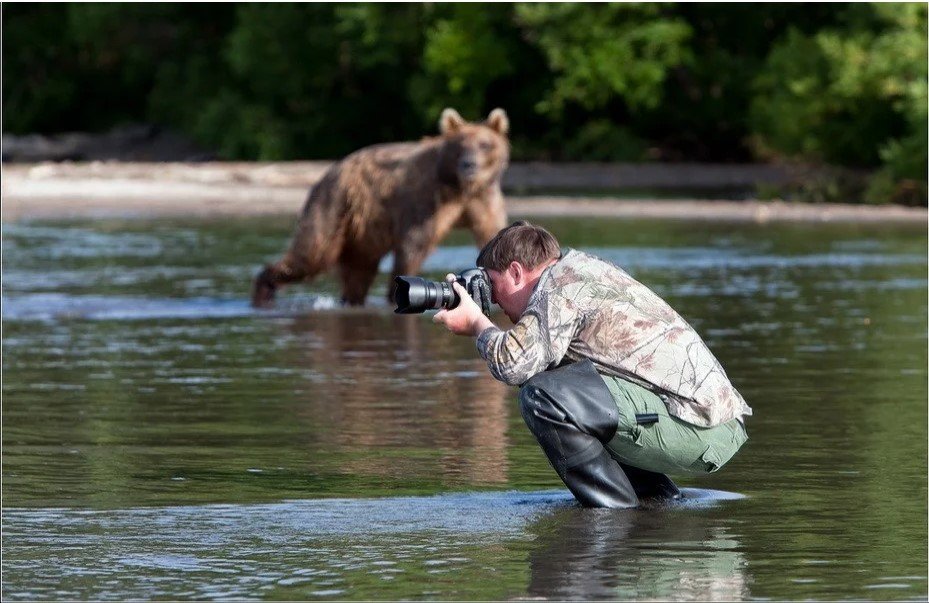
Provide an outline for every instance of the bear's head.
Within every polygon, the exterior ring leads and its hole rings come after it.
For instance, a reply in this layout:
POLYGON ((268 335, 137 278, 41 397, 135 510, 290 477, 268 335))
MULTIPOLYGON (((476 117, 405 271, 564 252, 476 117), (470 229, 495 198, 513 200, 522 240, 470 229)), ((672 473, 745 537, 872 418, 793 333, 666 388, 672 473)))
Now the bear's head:
POLYGON ((454 109, 446 108, 442 113, 439 124, 443 142, 439 163, 439 176, 443 182, 467 191, 477 191, 498 182, 509 162, 509 143, 508 139, 509 121, 505 111, 499 108, 493 110, 484 122, 466 122, 454 109))

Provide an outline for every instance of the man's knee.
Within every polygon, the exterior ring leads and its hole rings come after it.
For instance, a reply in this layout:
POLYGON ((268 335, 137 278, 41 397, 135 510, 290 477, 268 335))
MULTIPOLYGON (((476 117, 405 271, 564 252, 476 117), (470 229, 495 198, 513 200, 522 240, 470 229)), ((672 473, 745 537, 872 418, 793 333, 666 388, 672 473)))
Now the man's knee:
POLYGON ((568 423, 602 441, 607 441, 614 435, 618 422, 618 411, 609 390, 589 361, 540 373, 527 380, 520 390, 519 399, 520 412, 529 427, 534 431, 539 421, 568 423))
MULTIPOLYGON (((577 366, 572 366, 570 370, 564 368, 549 370, 538 373, 527 380, 520 389, 519 396, 519 402, 520 408, 524 415, 528 411, 555 409, 556 414, 564 415, 561 402, 563 399, 572 397, 568 393, 579 385, 577 366)), ((589 374, 584 376, 589 378, 589 374)))

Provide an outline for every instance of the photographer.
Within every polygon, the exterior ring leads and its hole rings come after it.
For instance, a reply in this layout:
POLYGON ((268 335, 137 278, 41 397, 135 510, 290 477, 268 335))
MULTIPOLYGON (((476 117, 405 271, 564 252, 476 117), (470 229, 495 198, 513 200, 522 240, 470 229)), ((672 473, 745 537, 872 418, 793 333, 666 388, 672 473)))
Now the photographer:
POLYGON ((747 439, 742 417, 752 412, 698 334, 661 298, 619 268, 596 257, 572 249, 562 250, 553 235, 543 228, 519 220, 498 233, 480 252, 476 264, 485 270, 491 282, 492 299, 516 325, 505 331, 493 325, 461 285, 452 283, 461 301, 455 309, 438 311, 434 319, 456 334, 477 337, 477 347, 495 379, 520 387, 520 412, 556 471, 575 497, 585 506, 623 508, 638 506, 640 497, 678 498, 681 492, 665 474, 671 472, 702 474, 716 471, 730 459, 747 439))

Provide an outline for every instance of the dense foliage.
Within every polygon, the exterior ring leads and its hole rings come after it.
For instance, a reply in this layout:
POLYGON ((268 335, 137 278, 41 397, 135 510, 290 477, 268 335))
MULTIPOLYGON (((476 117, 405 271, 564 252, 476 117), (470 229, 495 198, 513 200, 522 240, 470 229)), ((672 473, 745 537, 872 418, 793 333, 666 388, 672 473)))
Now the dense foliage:
POLYGON ((150 121, 177 128, 229 159, 332 158, 376 141, 412 139, 433 131, 441 107, 454 106, 472 120, 501 105, 511 114, 516 159, 749 161, 793 160, 875 170, 863 198, 870 201, 905 200, 925 203, 927 159, 927 6, 922 4, 191 4, 8 4, 3 6, 3 129, 11 133, 102 130, 124 122, 150 121))

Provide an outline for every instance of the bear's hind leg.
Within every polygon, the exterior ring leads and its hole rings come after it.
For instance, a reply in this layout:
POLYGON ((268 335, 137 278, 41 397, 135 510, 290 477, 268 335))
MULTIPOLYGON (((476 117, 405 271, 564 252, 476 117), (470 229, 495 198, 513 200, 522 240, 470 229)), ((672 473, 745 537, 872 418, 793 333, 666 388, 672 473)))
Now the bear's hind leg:
POLYGON ((434 248, 434 246, 428 247, 408 245, 395 250, 394 267, 388 285, 388 292, 387 299, 389 303, 395 303, 396 287, 396 277, 400 276, 413 275, 418 275, 422 265, 430 253, 434 248))

